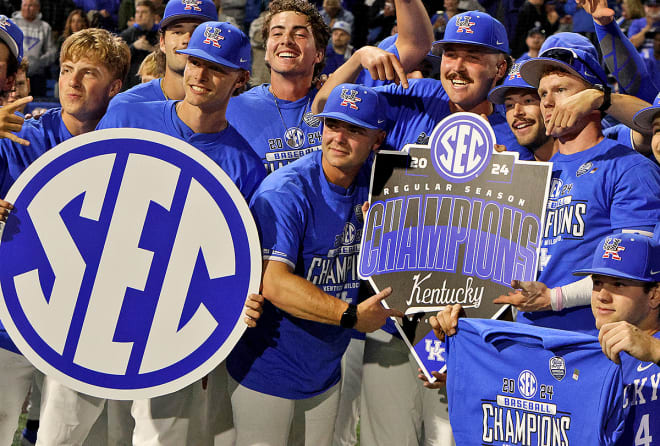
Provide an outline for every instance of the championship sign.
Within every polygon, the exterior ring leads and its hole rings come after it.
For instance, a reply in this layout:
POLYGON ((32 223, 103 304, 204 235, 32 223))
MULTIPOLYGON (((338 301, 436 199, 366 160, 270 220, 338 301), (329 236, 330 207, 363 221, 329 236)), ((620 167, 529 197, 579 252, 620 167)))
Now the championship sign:
POLYGON ((372 173, 369 210, 364 228, 359 261, 359 275, 370 282, 376 292, 392 285, 393 293, 386 300, 388 306, 405 311, 403 326, 396 325, 429 380, 436 379, 428 372, 444 368, 444 345, 434 336, 427 318, 451 304, 461 304, 469 317, 496 318, 507 308, 491 303, 494 298, 509 291, 512 279, 535 280, 538 255, 551 173, 551 163, 518 161, 516 152, 494 153, 495 136, 488 122, 476 114, 456 112, 440 122, 431 134, 428 145, 407 145, 401 152, 381 151, 376 155, 372 173))
POLYGON ((70 139, 45 153, 20 176, 5 198, 15 206, 5 225, 0 245, 0 318, 17 347, 38 369, 75 390, 98 397, 117 399, 143 399, 173 392, 207 375, 226 357, 247 327, 242 321, 247 294, 258 291, 261 273, 261 256, 257 231, 246 202, 230 178, 205 154, 181 140, 152 131, 132 129, 113 129, 93 132, 70 139))

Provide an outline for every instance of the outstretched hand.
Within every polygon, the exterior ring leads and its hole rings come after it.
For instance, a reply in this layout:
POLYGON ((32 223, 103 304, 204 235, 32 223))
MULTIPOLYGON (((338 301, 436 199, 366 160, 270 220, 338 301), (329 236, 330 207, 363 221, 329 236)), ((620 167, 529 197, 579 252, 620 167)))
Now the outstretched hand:
POLYGON ((403 312, 395 309, 387 309, 382 304, 382 300, 390 296, 393 288, 389 287, 361 302, 358 306, 357 317, 357 322, 354 328, 359 331, 365 333, 372 332, 382 327, 386 322, 389 317, 404 317, 403 312))
POLYGON ((370 72, 371 77, 375 80, 392 81, 408 89, 408 83, 405 71, 401 63, 394 54, 373 46, 365 46, 358 50, 360 53, 360 61, 362 66, 370 72))
POLYGON ((436 381, 432 383, 428 381, 428 379, 421 369, 418 368, 418 378, 423 382, 423 386, 430 389, 438 389, 442 388, 446 386, 447 377, 446 373, 441 373, 437 371, 433 371, 429 372, 436 378, 436 381))
POLYGON ((30 142, 17 136, 14 132, 19 132, 22 128, 25 119, 21 116, 16 115, 15 112, 23 106, 33 100, 33 96, 29 96, 19 99, 12 103, 4 106, 0 108, 0 138, 6 138, 19 144, 26 146, 30 145, 30 142))
POLYGON ((497 304, 510 304, 515 306, 518 310, 527 312, 552 310, 550 291, 546 285, 541 282, 533 281, 523 281, 513 280, 511 285, 514 290, 506 295, 502 295, 492 301, 497 304))
POLYGON ((612 22, 614 18, 614 11, 608 7, 607 0, 577 0, 577 4, 582 7, 585 11, 589 13, 598 24, 604 26, 612 22))

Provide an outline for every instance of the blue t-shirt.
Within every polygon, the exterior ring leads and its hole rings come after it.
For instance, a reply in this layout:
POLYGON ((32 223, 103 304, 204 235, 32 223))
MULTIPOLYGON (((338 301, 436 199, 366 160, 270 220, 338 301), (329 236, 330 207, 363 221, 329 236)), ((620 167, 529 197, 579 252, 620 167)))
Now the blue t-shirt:
POLYGON ((221 132, 213 133, 196 133, 185 124, 178 116, 176 110, 177 101, 163 101, 159 102, 129 103, 120 103, 110 107, 98 125, 97 129, 129 127, 157 131, 173 136, 187 142, 201 151, 219 165, 237 186, 244 197, 248 202, 265 175, 265 171, 246 140, 230 125, 221 132))
MULTIPOLYGON (((647 25, 647 20, 645 16, 641 18, 635 19, 632 21, 628 30, 628 36, 629 38, 637 34, 647 25)), ((654 59, 653 38, 645 37, 644 41, 642 45, 639 49, 639 51, 642 55, 642 57, 654 59)), ((654 21, 652 28, 656 31, 660 30, 660 21, 654 21)))
MULTIPOLYGON (((20 175, 28 166, 49 149, 72 137, 71 134, 62 121, 61 108, 47 110, 38 120, 30 119, 25 121, 21 130, 16 135, 31 142, 29 146, 23 146, 6 138, 0 140, 0 197, 5 197, 9 189, 20 175)), ((19 353, 17 348, 10 338, 0 322, 0 347, 9 350, 19 353)))
MULTIPOLYGON (((655 225, 660 219, 660 169, 644 156, 609 139, 603 139, 600 143, 589 149, 570 155, 555 154, 552 158, 553 170, 540 253, 538 280, 550 287, 562 286, 574 281, 573 271, 591 266, 593 255, 600 240, 605 236, 621 229, 655 225)), ((597 334, 594 318, 589 307, 577 307, 557 312, 518 313, 518 321, 549 327, 597 334)))
MULTIPOLYGON (((346 189, 328 182, 321 166, 322 152, 316 152, 268 175, 255 194, 251 205, 262 239, 264 259, 280 261, 292 267, 295 274, 308 280, 325 292, 348 302, 357 303, 360 282, 357 272, 357 261, 362 231, 361 205, 368 198, 369 168, 363 168, 351 187, 346 189)), ((289 399, 309 398, 325 391, 339 381, 341 358, 350 340, 352 331, 336 326, 297 318, 267 302, 256 328, 248 330, 228 357, 227 366, 230 375, 243 386, 259 392, 289 399)))
POLYGON ((459 321, 456 335, 447 338, 447 395, 449 403, 449 416, 456 444, 473 445, 565 445, 594 446, 613 445, 622 434, 624 419, 622 404, 623 380, 621 367, 602 354, 601 347, 596 338, 586 335, 501 321, 463 318, 459 321))
POLYGON ((275 98, 269 90, 269 84, 263 84, 230 99, 226 116, 229 121, 250 143, 269 173, 311 152, 321 149, 322 121, 314 116, 311 110, 311 105, 318 90, 312 88, 305 97, 292 102, 275 98))
MULTIPOLYGON (((623 352, 620 356, 622 365, 624 380, 623 408, 627 412, 626 423, 621 445, 645 445, 649 446, 660 445, 660 366, 653 363, 645 363, 623 352)), ((660 340, 660 333, 656 333, 654 337, 660 340)))
POLYGON ((110 106, 120 103, 129 102, 127 103, 160 101, 164 101, 167 99, 162 89, 161 84, 162 79, 158 78, 145 83, 138 84, 128 90, 127 90, 116 95, 110 102, 110 106))
MULTIPOLYGON (((399 150, 407 143, 426 143, 435 126, 451 113, 449 105, 449 98, 440 81, 432 79, 410 79, 408 89, 392 84, 376 88, 385 96, 387 103, 386 115, 388 120, 388 132, 385 143, 380 149, 399 150)), ((506 146, 508 151, 518 152, 520 160, 533 160, 533 154, 526 148, 518 144, 505 118, 497 112, 492 112, 488 119, 495 133, 497 143, 506 146)))

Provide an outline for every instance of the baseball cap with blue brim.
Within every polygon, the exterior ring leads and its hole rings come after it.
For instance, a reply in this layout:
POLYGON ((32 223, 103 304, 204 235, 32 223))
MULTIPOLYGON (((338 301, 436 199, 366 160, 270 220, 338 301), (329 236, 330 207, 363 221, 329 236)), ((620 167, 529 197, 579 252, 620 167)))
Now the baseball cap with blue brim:
POLYGON ((245 34, 234 26, 227 22, 204 22, 195 29, 191 37, 186 49, 176 51, 179 53, 199 58, 217 64, 236 69, 243 69, 249 71, 251 66, 251 48, 249 40, 245 34))
POLYGON ((459 14, 452 17, 446 26, 443 39, 433 43, 434 54, 439 54, 438 50, 442 50, 446 44, 465 44, 481 46, 496 51, 508 54, 510 52, 508 42, 508 38, 506 30, 502 23, 488 14, 480 11, 471 11, 459 14))
POLYGON ((162 20, 159 25, 162 30, 174 21, 184 19, 206 21, 218 21, 217 8, 212 0, 170 0, 166 5, 162 20))
POLYGON ((502 84, 494 88, 489 92, 488 97, 489 101, 495 104, 503 104, 505 101, 505 96, 510 89, 527 89, 536 93, 537 89, 526 82, 520 74, 520 68, 525 62, 521 63, 513 63, 502 84))
POLYGON ((554 67, 563 69, 593 85, 599 84, 605 86, 607 85, 607 76, 599 61, 597 50, 586 37, 575 33, 559 33, 548 37, 539 51, 540 57, 527 60, 520 70, 523 79, 534 87, 538 87, 542 74, 547 68, 554 67))
POLYGON ((365 128, 383 130, 386 125, 386 120, 384 112, 385 104, 379 93, 372 88, 357 84, 340 84, 331 91, 323 110, 317 117, 337 119, 346 122, 365 128))
POLYGON ((14 22, 4 15, 0 15, 0 38, 8 47, 10 51, 16 58, 19 64, 23 57, 23 33, 20 29, 14 22))
POLYGON ((600 243, 593 257, 591 268, 577 270, 573 274, 578 276, 583 275, 597 274, 607 276, 647 282, 655 282, 660 281, 660 244, 650 236, 637 233, 620 232, 605 237, 600 243))
POLYGON ((636 128, 638 130, 643 133, 651 133, 653 128, 653 122, 655 118, 660 112, 660 92, 657 97, 656 97, 652 106, 643 109, 636 113, 633 118, 633 124, 636 128))

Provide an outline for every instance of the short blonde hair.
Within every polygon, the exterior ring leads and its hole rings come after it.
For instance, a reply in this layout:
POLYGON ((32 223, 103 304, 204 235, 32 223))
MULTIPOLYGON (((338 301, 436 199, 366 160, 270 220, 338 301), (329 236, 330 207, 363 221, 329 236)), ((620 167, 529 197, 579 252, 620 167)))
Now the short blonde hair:
POLYGON ((164 77, 166 68, 166 62, 165 55, 160 49, 156 49, 156 50, 147 55, 140 65, 137 74, 140 77, 145 76, 150 76, 156 78, 160 78, 164 77))
POLYGON ((99 64, 104 65, 115 78, 124 81, 128 72, 130 65, 130 51, 126 43, 119 37, 105 30, 96 28, 89 28, 77 32, 68 37, 63 43, 60 54, 60 64, 66 61, 76 61, 82 58, 86 58, 99 64))

